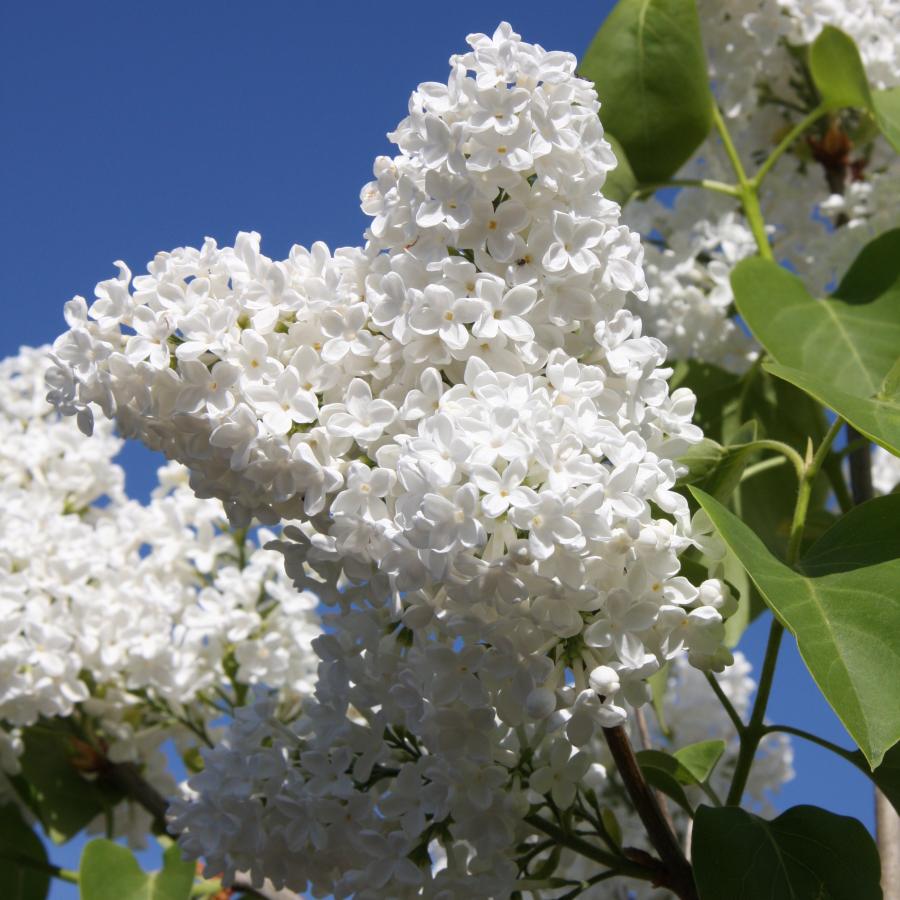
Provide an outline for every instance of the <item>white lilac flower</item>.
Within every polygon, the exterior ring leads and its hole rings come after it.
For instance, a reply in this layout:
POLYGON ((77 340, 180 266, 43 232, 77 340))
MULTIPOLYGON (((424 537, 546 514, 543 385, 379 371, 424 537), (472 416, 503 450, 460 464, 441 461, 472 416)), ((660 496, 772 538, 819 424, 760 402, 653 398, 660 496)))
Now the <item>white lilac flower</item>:
MULTIPOLYGON (((0 762, 4 771, 14 774, 22 747, 21 733, 40 719, 70 718, 76 724, 87 716, 111 759, 139 762, 147 779, 166 795, 176 789, 161 745, 173 738, 184 751, 197 737, 184 721, 206 730, 223 712, 208 699, 225 696, 236 702, 249 685, 262 684, 277 689, 284 708, 294 707, 312 688, 314 671, 310 644, 318 632, 315 595, 295 591, 285 573, 282 557, 239 532, 229 531, 221 502, 197 499, 188 487, 186 469, 173 463, 159 470, 159 485, 146 505, 127 498, 122 468, 112 461, 122 445, 108 421, 99 419, 92 439, 81 434, 72 419, 62 419, 45 400, 44 374, 51 363, 48 348, 26 349, 0 363, 0 629, 0 762)), ((114 809, 114 830, 140 846, 150 830, 150 816, 135 803, 124 803, 114 809)), ((111 288, 104 293, 104 315, 111 315, 120 292, 111 288)), ((197 403, 214 394, 197 374, 197 403)), ((188 364, 211 376, 205 365, 192 359, 188 364)))
MULTIPOLYGON (((648 696, 646 679, 685 650, 706 668, 721 669, 731 660, 720 627, 730 605, 722 583, 701 590, 679 575, 679 555, 695 544, 687 504, 672 489, 681 471, 675 459, 699 438, 690 391, 668 392, 664 344, 642 334, 641 320, 624 305, 646 299, 640 242, 601 191, 615 161, 597 116, 599 105, 590 85, 574 76, 575 57, 524 43, 505 23, 492 35, 470 35, 471 52, 452 58, 448 84, 423 84, 412 94, 408 116, 391 135, 400 152, 376 161, 373 180, 360 195, 371 220, 364 250, 296 249, 283 264, 260 257, 256 236, 238 238, 256 272, 278 267, 292 286, 267 334, 269 354, 287 372, 301 352, 310 371, 323 372, 318 419, 279 436, 254 423, 241 396, 230 413, 171 425, 157 443, 192 468, 195 487, 235 502, 235 514, 295 517, 276 544, 296 585, 335 607, 314 647, 321 661, 315 695, 291 723, 273 721, 271 699, 241 713, 225 742, 206 754, 206 768, 171 812, 184 849, 226 874, 244 869, 290 888, 346 896, 509 896, 517 880, 516 847, 534 834, 524 819, 536 797, 570 805, 586 784, 604 786, 602 728, 620 725, 648 696), (328 357, 325 319, 362 304, 364 340, 328 357), (225 428, 227 456, 218 458, 196 437, 225 428)), ((84 361, 82 331, 100 337, 97 327, 84 319, 56 346, 61 365, 57 379, 90 397, 94 382, 108 383, 138 434, 163 427, 152 411, 158 385, 178 374, 128 373, 145 381, 140 410, 118 388, 111 365, 84 361)), ((221 300, 239 311, 220 344, 240 344, 253 280, 230 277, 221 300)), ((237 251, 207 245, 204 251, 177 251, 182 258, 237 271, 237 251)))

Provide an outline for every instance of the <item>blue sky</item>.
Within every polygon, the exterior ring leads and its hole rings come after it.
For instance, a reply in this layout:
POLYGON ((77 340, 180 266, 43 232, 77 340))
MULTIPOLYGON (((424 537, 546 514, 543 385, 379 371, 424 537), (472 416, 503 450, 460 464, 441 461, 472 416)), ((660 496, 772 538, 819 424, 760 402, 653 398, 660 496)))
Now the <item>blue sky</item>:
MULTIPOLYGON (((157 250, 201 242, 208 235, 229 243, 238 230, 260 230, 267 255, 282 256, 292 244, 324 240, 332 246, 360 243, 364 220, 358 206, 359 189, 370 177, 373 157, 390 149, 385 135, 405 113, 409 91, 420 81, 445 79, 449 54, 462 50, 467 32, 492 30, 501 19, 509 19, 528 41, 581 54, 612 4, 456 0, 453 4, 409 2, 351 4, 269 0, 252 4, 203 1, 134 3, 87 0, 83 3, 9 0, 0 20, 0 269, 4 274, 2 355, 16 352, 19 345, 49 343, 63 327, 62 304, 77 292, 90 297, 94 283, 114 274, 113 260, 123 259, 138 273, 157 250)), ((780 806, 814 802, 872 824, 872 793, 864 777, 823 750, 796 741, 797 779, 783 789, 780 806)), ((811 682, 790 640, 785 640, 769 714, 847 745, 851 742, 811 682)), ((132 492, 143 497, 152 483, 155 459, 137 446, 123 454, 132 492)), ((742 646, 757 666, 761 660, 767 626, 756 624, 742 646)), ((78 846, 55 849, 52 857, 67 867, 76 864, 78 846)), ((75 897, 74 888, 59 886, 55 898, 75 897)))

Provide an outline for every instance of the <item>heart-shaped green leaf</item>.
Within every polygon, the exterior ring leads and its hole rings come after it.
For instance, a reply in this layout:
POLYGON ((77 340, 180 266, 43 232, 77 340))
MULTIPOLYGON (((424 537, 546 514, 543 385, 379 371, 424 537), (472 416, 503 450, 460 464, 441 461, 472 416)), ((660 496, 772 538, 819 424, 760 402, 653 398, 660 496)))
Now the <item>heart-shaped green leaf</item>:
POLYGON ((600 28, 579 66, 580 75, 594 82, 602 105, 601 116, 605 129, 621 143, 636 176, 643 184, 667 180, 687 161, 709 132, 712 122, 712 99, 695 0, 619 0, 600 28))
POLYGON ((47 854, 41 840, 23 819, 19 810, 13 803, 0 807, 0 896, 6 900, 43 900, 49 891, 50 877, 48 872, 40 870, 39 866, 48 864, 47 854), (17 863, 16 858, 35 861, 35 866, 17 863))
POLYGON ((758 258, 741 261, 731 275, 738 310, 775 362, 766 364, 767 370, 797 386, 837 412, 860 431, 893 452, 900 453, 900 397, 885 395, 885 379, 900 359, 900 229, 884 234, 864 249, 831 299, 817 300, 808 293, 799 278, 772 262, 758 258))
POLYGON ((145 873, 130 850, 109 840, 97 839, 87 844, 82 854, 79 874, 80 894, 81 900, 189 900, 194 878, 194 865, 191 861, 183 860, 176 844, 168 847, 163 855, 163 868, 157 872, 145 873))
MULTIPOLYGON (((878 527, 866 521, 871 517, 881 523, 880 502, 893 498, 879 498, 860 507, 851 525, 837 523, 837 536, 824 535, 822 547, 809 558, 816 577, 793 570, 773 556, 748 526, 707 493, 692 488, 695 497, 709 515, 720 535, 734 552, 772 610, 797 639, 800 654, 821 691, 864 754, 872 769, 880 763, 885 752, 900 739, 900 591, 900 558, 871 563, 869 557, 861 555, 856 565, 850 548, 841 556, 843 568, 828 569, 822 561, 835 555, 833 548, 851 526, 866 531, 878 527)), ((900 528, 900 518, 895 516, 888 526, 895 534, 900 528)))
POLYGON ((881 900, 879 855, 873 840, 863 825, 855 819, 837 815, 813 806, 795 806, 770 822, 736 807, 715 808, 700 806, 694 820, 691 855, 700 900, 800 900, 804 898, 826 898, 830 900, 881 900))

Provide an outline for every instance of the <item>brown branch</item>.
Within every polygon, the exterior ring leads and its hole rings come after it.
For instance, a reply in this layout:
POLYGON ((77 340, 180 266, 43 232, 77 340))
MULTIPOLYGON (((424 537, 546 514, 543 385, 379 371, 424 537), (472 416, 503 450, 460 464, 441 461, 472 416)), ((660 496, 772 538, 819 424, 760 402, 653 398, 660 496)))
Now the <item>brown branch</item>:
POLYGON ((698 900, 692 870, 674 833, 667 822, 657 802, 655 794, 646 781, 641 770, 624 727, 603 728, 604 735, 619 773, 652 844, 666 869, 666 886, 682 900, 698 900))
MULTIPOLYGON (((645 714, 642 707, 634 707, 633 709, 641 743, 642 749, 647 750, 653 749, 645 714)), ((668 807, 668 803, 665 795, 660 790, 655 790, 654 792, 662 814, 670 830, 675 831, 675 827, 668 807)))

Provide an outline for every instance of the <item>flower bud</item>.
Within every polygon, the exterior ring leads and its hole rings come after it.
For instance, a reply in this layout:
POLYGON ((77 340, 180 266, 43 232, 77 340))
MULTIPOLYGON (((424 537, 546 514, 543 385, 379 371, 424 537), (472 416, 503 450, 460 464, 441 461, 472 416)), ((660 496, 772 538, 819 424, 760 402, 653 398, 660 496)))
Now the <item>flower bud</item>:
POLYGON ((602 698, 608 697, 616 693, 620 687, 619 677, 615 670, 609 666, 601 665, 591 671, 589 677, 589 682, 592 689, 602 698))
POLYGON ((526 714, 533 719, 544 719, 554 711, 556 707, 556 698, 553 692, 543 687, 539 687, 531 691, 528 696, 525 703, 526 714))

